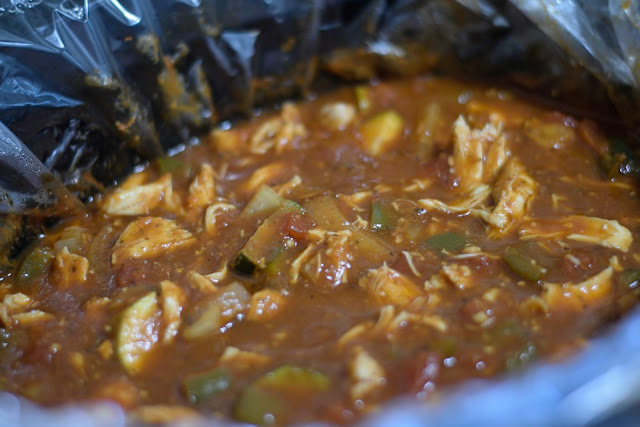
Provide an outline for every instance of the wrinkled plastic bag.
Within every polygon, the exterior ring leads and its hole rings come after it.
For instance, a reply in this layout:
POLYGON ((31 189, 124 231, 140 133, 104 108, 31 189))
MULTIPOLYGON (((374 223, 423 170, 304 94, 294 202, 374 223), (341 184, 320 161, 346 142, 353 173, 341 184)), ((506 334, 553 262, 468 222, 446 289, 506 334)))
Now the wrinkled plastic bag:
MULTIPOLYGON (((154 157, 181 150, 221 122, 246 117, 285 98, 300 97, 348 82, 432 72, 481 78, 522 89, 559 102, 576 115, 594 117, 637 141, 640 121, 638 49, 640 45, 640 0, 222 0, 205 2, 198 0, 0 0, 0 120, 25 144, 21 147, 84 201, 154 157)), ((364 424, 447 425, 514 425, 514 416, 520 425, 584 425, 615 416, 618 426, 633 419, 618 411, 638 404, 631 390, 638 387, 638 360, 625 357, 638 351, 635 336, 640 316, 637 312, 628 316, 610 336, 599 339, 590 351, 559 366, 541 366, 520 376, 495 383, 466 384, 435 407, 403 403, 395 409, 393 405, 364 424), (607 390, 610 399, 594 398, 594 390, 607 390)), ((0 398, 0 424, 39 425, 44 421, 56 425, 124 425, 123 412, 112 407, 79 406, 48 411, 4 393, 0 398)), ((18 202, 42 194, 37 185, 19 186, 21 164, 3 138, 0 163, 12 165, 13 176, 0 172, 0 196, 20 194, 12 212, 27 211, 30 205, 18 202)), ((25 220, 11 215, 0 224, 0 249, 5 263, 29 237, 11 230, 24 226, 25 220)))

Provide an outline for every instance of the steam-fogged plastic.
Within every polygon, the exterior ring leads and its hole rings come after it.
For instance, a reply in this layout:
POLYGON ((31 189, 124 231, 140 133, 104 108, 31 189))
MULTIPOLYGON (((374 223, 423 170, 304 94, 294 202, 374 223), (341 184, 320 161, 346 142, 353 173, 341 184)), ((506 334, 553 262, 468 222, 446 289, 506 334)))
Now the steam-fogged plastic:
MULTIPOLYGON (((565 103, 578 115, 592 115, 637 137, 640 129, 640 73, 638 49, 640 45, 640 0, 537 0, 223 0, 203 2, 196 0, 0 0, 0 121, 5 123, 43 165, 83 200, 90 200, 99 183, 109 186, 136 166, 208 132, 221 121, 252 115, 253 109, 340 83, 432 71, 489 78, 501 85, 514 85, 565 103)), ((623 410, 636 406, 640 367, 637 333, 640 323, 640 312, 627 316, 611 335, 600 338, 584 353, 559 365, 541 366, 505 380, 463 385, 435 406, 398 402, 362 423, 373 425, 585 425, 610 420, 621 426, 636 421, 623 410), (607 400, 597 394, 598 389, 606 390, 607 400)), ((0 395, 0 425, 125 425, 124 411, 114 406, 78 406, 47 410, 5 393, 0 395)), ((22 174, 9 140, 0 139, 0 163, 13 167, 0 169, 3 188, 26 205, 52 203, 33 199, 35 180, 28 190, 6 171, 22 174)))

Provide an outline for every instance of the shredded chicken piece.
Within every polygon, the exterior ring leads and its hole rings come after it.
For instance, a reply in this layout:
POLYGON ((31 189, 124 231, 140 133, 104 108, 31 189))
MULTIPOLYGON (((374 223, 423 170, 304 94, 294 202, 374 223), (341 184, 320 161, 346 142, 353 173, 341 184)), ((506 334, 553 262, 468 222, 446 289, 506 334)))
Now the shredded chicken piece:
POLYGON ((276 193, 283 196, 291 192, 295 188, 302 184, 303 181, 299 175, 295 175, 288 181, 282 184, 274 186, 273 188, 276 193))
POLYGON ((163 198, 170 194, 173 198, 172 187, 172 179, 170 173, 165 174, 153 183, 143 184, 147 174, 143 173, 133 175, 129 178, 116 190, 105 199, 102 205, 102 209, 107 213, 113 215, 117 215, 130 216, 148 214, 153 208, 159 205, 163 198))
POLYGON ((496 206, 490 214, 482 210, 478 210, 479 215, 489 224, 489 236, 493 238, 498 238, 508 233, 515 228, 524 217, 528 207, 535 196, 536 190, 536 183, 526 171, 523 165, 516 158, 512 158, 504 168, 499 177, 493 189, 493 197, 496 202, 496 206))
POLYGON ((392 333, 393 333, 393 322, 395 318, 395 307, 392 305, 387 305, 382 307, 381 308, 377 322, 367 321, 357 324, 342 335, 338 341, 338 345, 342 347, 354 340, 364 335, 369 333, 386 335, 392 333))
POLYGON ((179 248, 188 246, 196 243, 196 240, 189 231, 179 228, 174 221, 165 219, 158 217, 142 217, 130 223, 120 236, 114 247, 111 259, 113 265, 117 265, 127 259, 133 258, 138 259, 146 259, 155 257, 162 254, 171 252, 179 248))
POLYGON ((280 152, 286 147, 290 146, 296 138, 304 137, 308 132, 302 122, 298 108, 290 103, 284 103, 280 116, 269 120, 263 123, 254 133, 251 137, 249 143, 249 149, 252 154, 264 154, 275 147, 276 152, 280 152))
POLYGON ((435 315, 420 315, 418 321, 420 323, 426 326, 432 327, 442 333, 447 332, 448 328, 446 321, 442 317, 435 315))
POLYGON ((212 293, 218 290, 218 288, 210 279, 203 275, 196 272, 192 271, 188 273, 188 279, 190 284, 194 287, 203 292, 208 293, 212 293))
POLYGON ((613 268, 609 266, 597 274, 583 281, 576 284, 569 282, 563 284, 549 283, 544 283, 544 291, 542 296, 550 310, 581 310, 588 307, 605 304, 612 299, 613 273, 613 268))
POLYGON ((325 241, 328 236, 334 233, 334 232, 319 228, 314 228, 308 231, 308 237, 314 241, 314 243, 319 244, 325 241))
POLYGON ((349 126, 355 117, 356 113, 356 108, 354 105, 342 102, 331 103, 326 104, 321 108, 320 113, 322 122, 329 127, 335 130, 344 130, 349 126))
POLYGON ((17 293, 11 294, 5 296, 2 303, 3 314, 2 319, 7 326, 10 322, 6 316, 7 315, 11 315, 20 312, 24 312, 33 303, 32 299, 28 296, 22 293, 17 293))
POLYGON ((481 184, 473 189, 463 197, 448 204, 436 199, 422 199, 418 201, 419 206, 429 210, 437 210, 449 214, 453 213, 458 214, 468 212, 482 204, 489 196, 491 192, 491 188, 487 185, 481 184))
POLYGON ((236 206, 232 204, 223 202, 219 202, 211 205, 207 208, 204 219, 205 230, 207 234, 212 235, 216 233, 216 227, 217 219, 222 213, 237 210, 236 206))
POLYGON ((191 284, 193 286, 204 292, 209 293, 217 291, 219 288, 215 285, 226 278, 228 273, 228 269, 225 263, 219 270, 209 274, 203 275, 193 271, 188 273, 188 277, 191 284))
POLYGON ((24 326, 39 323, 55 319, 54 316, 41 310, 34 309, 29 311, 30 312, 16 314, 12 317, 16 324, 16 325, 24 326))
POLYGON ((261 167, 251 174, 247 181, 243 185, 243 189, 248 193, 253 194, 263 185, 267 185, 272 186, 278 183, 284 182, 292 176, 295 172, 295 167, 293 167, 284 162, 274 162, 261 167))
POLYGON ((460 260, 473 258, 478 257, 482 257, 492 259, 500 259, 501 257, 495 254, 480 251, 466 252, 463 249, 462 253, 457 254, 450 256, 451 259, 455 259, 460 260))
POLYGON ((7 294, 0 305, 0 320, 6 329, 21 325, 26 326, 31 324, 38 323, 54 319, 54 315, 35 309, 31 309, 34 301, 29 297, 23 293, 7 294))
POLYGON ((448 328, 447 324, 440 316, 428 314, 424 314, 410 313, 406 311, 402 311, 392 319, 387 327, 390 332, 405 327, 410 323, 418 324, 430 327, 440 332, 446 332, 448 328))
POLYGON ((502 123, 495 120, 492 115, 492 121, 486 126, 492 126, 500 129, 500 135, 491 143, 486 151, 485 161, 483 167, 483 179, 485 182, 493 180, 498 174, 507 161, 509 156, 506 139, 502 133, 502 123))
POLYGON ((250 308, 247 314, 247 319, 250 320, 267 321, 275 317, 285 303, 285 298, 280 291, 270 289, 264 289, 257 292, 252 296, 250 308))
POLYGON ((356 218, 356 220, 352 222, 353 225, 362 230, 368 230, 369 228, 369 221, 365 220, 365 219, 358 215, 356 218))
POLYGON ((207 278, 214 283, 217 283, 221 281, 227 276, 228 272, 227 264, 224 264, 220 269, 212 273, 206 275, 205 277, 207 278))
POLYGON ((431 276, 429 279, 424 282, 424 289, 427 291, 437 290, 444 289, 448 287, 450 282, 446 276, 441 272, 431 276))
POLYGON ((429 293, 426 300, 425 305, 425 307, 430 308, 436 308, 442 305, 442 299, 440 295, 436 293, 429 293))
POLYGON ((166 210, 177 215, 182 215, 186 212, 183 207, 182 201, 179 194, 173 191, 173 187, 171 184, 166 190, 161 204, 164 208, 166 210))
POLYGON ((379 315, 378 320, 373 328, 374 332, 387 332, 389 329, 395 317, 395 306, 391 305, 386 305, 381 308, 379 315))
POLYGON ((365 289, 381 304, 385 305, 389 304, 405 306, 423 294, 422 290, 416 284, 400 273, 390 268, 385 264, 381 267, 374 270, 370 270, 368 274, 359 280, 359 286, 365 289))
POLYGON ((63 289, 75 284, 80 284, 86 282, 89 269, 89 263, 88 259, 82 256, 70 253, 65 246, 56 256, 53 262, 51 273, 51 281, 58 287, 63 289))
POLYGON ((520 232, 522 240, 541 239, 556 239, 565 238, 583 243, 599 245, 614 248, 627 253, 633 240, 631 232, 615 220, 609 220, 596 217, 592 217, 577 215, 572 215, 557 219, 536 219, 524 224, 520 232))
POLYGON ((614 271, 615 272, 622 272, 624 269, 623 265, 620 262, 617 256, 613 256, 610 260, 610 264, 614 271))
POLYGON ((505 138, 502 133, 502 124, 496 116, 492 116, 490 121, 481 129, 471 129, 463 116, 459 116, 453 126, 454 137, 453 142, 453 167, 460 179, 460 187, 464 190, 468 190, 495 178, 508 156, 505 138))
POLYGON ((250 139, 250 152, 253 154, 265 154, 273 148, 276 142, 276 136, 281 130, 284 125, 281 118, 274 118, 263 123, 254 133, 250 139))
POLYGON ((333 286, 347 282, 347 272, 351 267, 351 263, 353 259, 352 251, 350 251, 348 246, 352 233, 348 230, 342 230, 328 237, 327 242, 325 269, 325 274, 331 271, 333 279, 333 286))
POLYGON ((394 317, 389 323, 388 328, 391 331, 396 331, 400 329, 406 328, 409 324, 410 321, 415 320, 418 316, 412 313, 403 310, 394 317))
POLYGON ((370 393, 386 384, 385 372, 381 365, 362 348, 358 346, 355 350, 355 355, 349 364, 349 373, 353 384, 350 389, 350 396, 353 400, 366 398, 370 393))
POLYGON ((474 322, 482 328, 486 328, 493 325, 495 321, 495 317, 485 310, 481 310, 474 313, 471 317, 474 322))
POLYGON ((161 299, 160 301, 162 313, 162 320, 165 328, 164 330, 163 341, 166 343, 171 342, 177 334, 180 326, 182 322, 181 315, 186 297, 185 292, 173 282, 165 280, 160 283, 161 289, 161 299))
POLYGON ((408 185, 403 188, 403 191, 408 192, 413 192, 425 190, 429 188, 433 183, 433 179, 427 178, 423 179, 415 179, 411 180, 411 184, 408 185))
POLYGON ((220 364, 228 365, 235 370, 253 370, 262 368, 271 362, 271 358, 265 355, 255 352, 242 350, 232 346, 228 346, 219 359, 220 364))
POLYGON ((199 172, 193 180, 188 189, 187 206, 192 208, 195 207, 201 207, 209 205, 214 202, 216 193, 215 172, 211 165, 206 163, 201 165, 199 172))
POLYGON ((443 265, 442 270, 442 274, 453 284, 459 289, 464 290, 474 287, 476 283, 474 279, 473 272, 468 266, 460 264, 455 264, 447 263, 443 265))
POLYGON ((377 184, 374 188, 375 192, 378 193, 384 193, 389 192, 393 190, 393 187, 390 186, 385 184, 377 184))
POLYGON ((298 281, 302 267, 315 255, 319 247, 319 244, 312 243, 304 249, 304 251, 292 262, 290 270, 290 276, 292 284, 298 281))
POLYGON ((368 331, 374 326, 374 323, 370 321, 365 321, 367 322, 360 323, 354 326, 348 330, 338 339, 337 344, 339 347, 343 347, 350 342, 366 333, 368 331))
POLYGON ((413 261, 413 256, 415 256, 420 259, 424 260, 424 256, 422 256, 419 252, 415 252, 401 251, 404 256, 410 269, 415 276, 417 277, 421 277, 420 273, 416 268, 413 261))
MULTIPOLYGON (((349 230, 342 230, 337 232, 329 232, 321 245, 310 245, 319 250, 313 255, 309 253, 303 255, 309 260, 304 264, 303 272, 308 279, 315 284, 333 287, 346 283, 348 279, 347 275, 352 265, 353 259, 353 252, 350 248, 349 244, 353 233, 349 230)), ((292 264, 292 268, 299 268, 292 264)))
POLYGON ((350 207, 356 211, 362 212, 368 209, 360 205, 364 203, 368 203, 370 199, 374 192, 368 191, 362 191, 351 194, 343 194, 339 195, 339 198, 347 203, 350 207))
POLYGON ((500 295, 502 291, 498 288, 492 288, 488 290, 482 295, 482 299, 488 302, 495 303, 500 295))

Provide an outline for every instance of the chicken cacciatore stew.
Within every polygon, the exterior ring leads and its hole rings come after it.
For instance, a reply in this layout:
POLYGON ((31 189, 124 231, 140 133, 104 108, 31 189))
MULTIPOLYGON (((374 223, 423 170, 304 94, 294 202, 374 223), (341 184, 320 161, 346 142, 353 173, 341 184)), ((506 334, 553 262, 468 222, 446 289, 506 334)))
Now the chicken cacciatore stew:
POLYGON ((640 205, 625 153, 594 122, 530 103, 510 91, 434 77, 342 89, 310 101, 284 104, 277 110, 219 130, 175 156, 158 159, 91 203, 84 213, 62 219, 25 250, 16 269, 3 272, 0 287, 0 388, 48 406, 95 400, 113 400, 127 409, 133 421, 161 423, 184 419, 231 419, 249 423, 278 425, 311 421, 349 423, 378 410, 385 401, 401 396, 427 401, 448 387, 472 378, 487 378, 517 370, 536 360, 556 360, 578 351, 598 328, 634 306, 640 291, 640 205))

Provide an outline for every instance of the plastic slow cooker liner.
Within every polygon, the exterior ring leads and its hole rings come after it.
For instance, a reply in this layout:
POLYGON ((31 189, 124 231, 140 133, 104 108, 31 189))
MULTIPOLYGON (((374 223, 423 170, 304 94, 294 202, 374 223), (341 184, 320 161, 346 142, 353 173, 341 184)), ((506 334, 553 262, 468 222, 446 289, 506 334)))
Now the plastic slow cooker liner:
MULTIPOLYGON (((575 115, 597 118, 637 147, 640 112, 638 49, 640 45, 640 0, 629 0, 222 0, 203 2, 196 0, 0 0, 0 125, 0 170, 0 212, 6 213, 0 221, 0 261, 9 264, 28 239, 29 222, 55 213, 56 200, 73 198, 63 185, 85 203, 92 195, 157 156, 181 150, 224 121, 240 119, 284 99, 300 97, 344 83, 405 76, 428 72, 477 77, 557 101, 575 115)), ((377 414, 360 422, 367 425, 596 425, 603 422, 631 426, 638 417, 640 394, 640 342, 635 333, 640 326, 640 311, 635 310, 594 341, 582 353, 559 364, 538 364, 521 373, 497 380, 466 382, 427 406, 404 400, 389 403, 377 414)), ((47 410, 8 393, 0 393, 0 425, 116 426, 127 424, 125 413, 110 403, 76 404, 47 410)))

